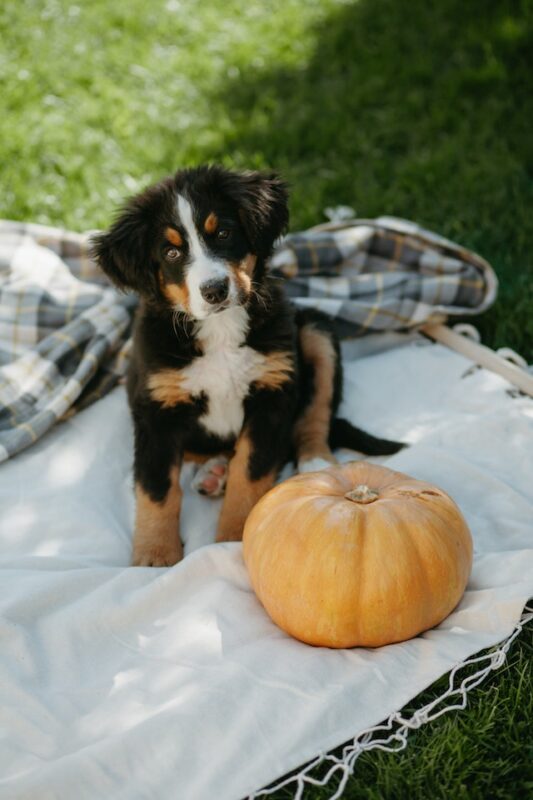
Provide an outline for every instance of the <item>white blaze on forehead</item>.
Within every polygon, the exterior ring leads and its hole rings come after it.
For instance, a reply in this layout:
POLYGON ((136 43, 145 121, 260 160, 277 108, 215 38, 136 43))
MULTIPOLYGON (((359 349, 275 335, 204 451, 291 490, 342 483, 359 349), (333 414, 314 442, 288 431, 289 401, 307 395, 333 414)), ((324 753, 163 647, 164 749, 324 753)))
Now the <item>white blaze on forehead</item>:
POLYGON ((186 232, 189 248, 189 254, 190 262, 187 269, 186 282, 189 293, 189 304, 192 315, 198 319, 205 319, 211 311, 210 304, 203 299, 199 287, 207 281, 230 277, 231 295, 235 292, 231 279, 230 271, 225 262, 210 255, 200 237, 194 221, 192 205, 183 195, 177 194, 177 206, 181 223, 186 232))

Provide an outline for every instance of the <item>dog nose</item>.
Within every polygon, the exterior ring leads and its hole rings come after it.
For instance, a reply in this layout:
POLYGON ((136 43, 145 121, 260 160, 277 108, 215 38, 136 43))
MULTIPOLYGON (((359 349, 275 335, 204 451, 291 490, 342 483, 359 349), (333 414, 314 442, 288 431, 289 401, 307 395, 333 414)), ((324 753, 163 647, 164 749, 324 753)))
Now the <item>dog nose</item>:
POLYGON ((217 304, 223 302, 228 295, 229 285, 229 279, 227 276, 220 279, 213 279, 206 282, 200 286, 200 291, 203 298, 210 304, 217 304))

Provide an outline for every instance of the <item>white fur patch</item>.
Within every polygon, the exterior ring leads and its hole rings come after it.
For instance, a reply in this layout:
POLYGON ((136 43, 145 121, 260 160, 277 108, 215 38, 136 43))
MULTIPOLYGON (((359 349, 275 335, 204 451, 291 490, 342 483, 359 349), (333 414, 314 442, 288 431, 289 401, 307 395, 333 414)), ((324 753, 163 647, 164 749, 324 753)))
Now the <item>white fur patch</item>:
POLYGON ((241 431, 244 417, 243 401, 247 394, 251 383, 261 377, 266 361, 266 357, 247 346, 241 346, 245 339, 249 324, 248 315, 243 307, 237 306, 225 310, 198 323, 196 335, 204 353, 180 372, 185 379, 181 385, 193 395, 205 393, 208 399, 208 410, 198 421, 210 433, 223 437, 235 436, 241 431))
POLYGON ((189 305, 192 316, 199 320, 206 319, 213 311, 212 305, 206 302, 201 294, 200 286, 208 281, 229 277, 230 283, 229 301, 232 302, 236 297, 236 291, 230 270, 224 260, 212 256, 206 248, 199 235, 194 221, 193 212, 190 202, 182 195, 178 193, 177 198, 178 213, 183 226, 186 232, 189 246, 191 261, 187 271, 186 280, 189 296, 189 305))
POLYGON ((246 309, 241 306, 236 306, 210 316, 204 320, 198 322, 195 332, 196 337, 201 344, 204 352, 237 349, 244 341, 249 328, 249 319, 246 309))

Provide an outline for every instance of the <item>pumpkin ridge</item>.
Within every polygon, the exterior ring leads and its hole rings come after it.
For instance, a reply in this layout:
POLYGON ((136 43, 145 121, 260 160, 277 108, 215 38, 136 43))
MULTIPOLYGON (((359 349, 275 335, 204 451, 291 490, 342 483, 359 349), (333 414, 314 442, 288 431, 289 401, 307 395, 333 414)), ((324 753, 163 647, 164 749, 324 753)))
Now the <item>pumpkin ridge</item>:
MULTIPOLYGON (((457 550, 468 550, 468 541, 465 541, 464 530, 468 530, 466 523, 456 503, 443 491, 439 496, 441 502, 430 501, 417 497, 417 513, 423 515, 425 523, 416 530, 413 538, 418 548, 422 541, 434 558, 438 558, 440 565, 445 564, 448 569, 452 571, 456 583, 459 573, 457 569, 453 569, 454 565, 459 563, 457 559, 457 550), (438 545, 434 540, 438 539, 438 545)), ((448 608, 446 614, 450 613, 452 609, 448 608)))
MULTIPOLYGON (((408 525, 408 522, 401 517, 401 528, 407 528, 405 539, 408 543, 410 549, 411 555, 415 559, 418 572, 423 584, 422 591, 422 595, 430 598, 430 603, 433 610, 431 618, 435 618, 435 601, 434 588, 430 580, 424 559, 421 551, 418 534, 418 529, 411 530, 408 525)), ((415 630, 413 630, 412 636, 415 636, 433 626, 422 621, 422 614, 420 618, 415 630)))
MULTIPOLYGON (((366 560, 368 548, 367 545, 367 513, 361 513, 357 515, 360 528, 359 534, 359 549, 358 558, 354 560, 356 567, 356 571, 354 577, 354 583, 356 587, 355 600, 353 606, 354 609, 360 609, 364 585, 365 587, 364 578, 366 570, 366 560)), ((355 632, 360 638, 361 627, 361 623, 359 619, 355 619, 355 632)))
MULTIPOLYGON (((387 639, 392 642, 404 638, 406 608, 404 594, 417 596, 421 594, 420 576, 409 571, 406 581, 410 581, 407 589, 398 579, 398 564, 402 572, 401 564, 409 560, 406 553, 413 557, 409 525, 393 507, 381 504, 375 511, 374 524, 378 535, 375 539, 371 556, 378 565, 377 556, 386 548, 386 559, 381 561, 381 580, 375 579, 369 582, 362 607, 374 609, 381 605, 381 613, 384 617, 384 621, 380 627, 382 633, 386 631, 387 639)), ((367 620, 364 640, 373 639, 376 625, 376 611, 367 620)), ((419 617, 418 607, 416 612, 419 617)))

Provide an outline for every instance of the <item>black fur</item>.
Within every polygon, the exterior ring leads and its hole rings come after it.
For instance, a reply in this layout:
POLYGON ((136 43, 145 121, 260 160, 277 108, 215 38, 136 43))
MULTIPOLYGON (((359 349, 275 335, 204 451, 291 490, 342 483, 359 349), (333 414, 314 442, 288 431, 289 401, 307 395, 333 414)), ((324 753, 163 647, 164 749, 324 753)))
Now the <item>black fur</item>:
POLYGON ((171 465, 179 463, 186 449, 197 453, 216 453, 233 448, 236 436, 220 437, 205 430, 198 420, 208 409, 209 399, 204 394, 166 409, 152 398, 146 384, 151 375, 163 369, 179 370, 191 364, 200 354, 196 333, 196 320, 186 313, 177 318, 166 291, 183 287, 192 256, 185 235, 179 248, 173 248, 166 237, 168 228, 183 233, 175 202, 178 193, 187 197, 195 213, 195 223, 212 255, 234 265, 249 255, 256 257, 250 293, 241 299, 249 318, 249 328, 244 344, 260 353, 287 352, 294 354, 294 373, 280 388, 260 388, 252 383, 244 400, 244 420, 252 445, 248 477, 253 481, 279 468, 292 456, 291 433, 295 420, 313 397, 313 369, 303 361, 298 335, 300 327, 311 324, 332 340, 335 353, 335 371, 330 442, 333 446, 352 446, 373 454, 395 452, 401 445, 372 437, 335 417, 342 396, 342 370, 338 342, 326 317, 314 311, 296 311, 287 300, 278 281, 269 276, 265 266, 275 241, 288 226, 287 187, 276 174, 255 172, 234 173, 215 165, 180 171, 130 200, 123 208, 109 230, 93 239, 93 255, 116 286, 137 291, 141 298, 134 334, 134 350, 128 378, 128 393, 135 429, 135 479, 155 502, 163 500, 169 490, 171 465), (220 241, 204 231, 201 225, 211 211, 232 232, 227 241, 220 241), (169 263, 171 249, 179 251, 179 261, 169 263))
POLYGON ((375 437, 342 418, 333 418, 330 429, 329 444, 332 449, 343 447, 355 450, 371 456, 386 455, 391 455, 400 451, 405 445, 401 443, 375 437))

